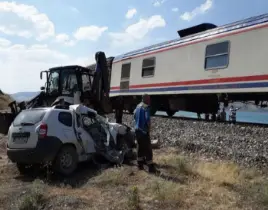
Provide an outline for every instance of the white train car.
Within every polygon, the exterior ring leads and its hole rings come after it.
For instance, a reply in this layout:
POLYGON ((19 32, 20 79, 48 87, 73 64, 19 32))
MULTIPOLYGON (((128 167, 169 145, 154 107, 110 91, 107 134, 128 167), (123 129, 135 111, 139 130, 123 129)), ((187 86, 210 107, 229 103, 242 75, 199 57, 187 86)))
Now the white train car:
POLYGON ((254 100, 257 104, 261 101, 267 100, 268 92, 268 14, 261 15, 219 27, 211 24, 203 24, 177 32, 182 38, 165 42, 118 56, 114 58, 111 67, 110 90, 110 97, 114 98, 122 97, 124 100, 124 107, 131 112, 139 101, 142 94, 147 93, 151 95, 152 99, 152 103, 151 108, 153 113, 158 110, 165 111, 171 116, 176 112, 180 110, 190 111, 200 113, 208 113, 215 114, 218 110, 219 106, 219 102, 223 102, 227 105, 229 101, 243 101, 254 100))

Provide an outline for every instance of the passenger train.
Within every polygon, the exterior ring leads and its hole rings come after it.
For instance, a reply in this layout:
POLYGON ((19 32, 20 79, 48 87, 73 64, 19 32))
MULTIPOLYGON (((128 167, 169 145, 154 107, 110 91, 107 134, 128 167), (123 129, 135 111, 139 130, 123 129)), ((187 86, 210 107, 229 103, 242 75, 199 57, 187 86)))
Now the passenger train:
MULTIPOLYGON (((110 97, 113 102, 120 97, 124 100, 124 109, 132 112, 137 104, 140 100, 142 94, 147 93, 151 95, 151 111, 153 115, 157 111, 165 111, 169 116, 173 116, 175 112, 182 110, 200 113, 214 114, 218 112, 220 102, 222 102, 227 106, 229 102, 238 101, 255 101, 255 105, 260 105, 263 101, 267 101, 268 96, 268 14, 253 17, 218 27, 216 25, 207 23, 184 29, 177 32, 180 38, 168 41, 137 50, 115 57, 111 57, 107 59, 108 67, 110 70, 110 97)), ((94 64, 88 67, 94 69, 94 64)))

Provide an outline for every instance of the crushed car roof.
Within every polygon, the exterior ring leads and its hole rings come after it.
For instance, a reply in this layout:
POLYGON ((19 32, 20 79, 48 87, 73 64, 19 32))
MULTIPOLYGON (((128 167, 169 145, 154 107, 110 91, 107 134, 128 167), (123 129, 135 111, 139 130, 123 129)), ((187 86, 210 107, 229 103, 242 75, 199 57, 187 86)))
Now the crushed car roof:
POLYGON ((86 113, 91 112, 97 114, 97 113, 96 111, 81 104, 77 104, 73 105, 70 105, 69 108, 70 110, 74 110, 76 113, 81 114, 88 114, 86 113))

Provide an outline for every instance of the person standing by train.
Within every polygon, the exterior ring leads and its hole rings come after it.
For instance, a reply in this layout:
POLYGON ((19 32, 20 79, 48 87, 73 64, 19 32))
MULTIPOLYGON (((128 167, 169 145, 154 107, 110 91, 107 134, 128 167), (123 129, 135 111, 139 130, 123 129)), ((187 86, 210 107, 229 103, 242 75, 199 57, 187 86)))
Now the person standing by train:
POLYGON ((236 123, 236 111, 240 108, 234 108, 233 104, 232 106, 231 104, 229 116, 229 121, 232 121, 230 122, 236 123))
POLYGON ((144 164, 147 164, 150 173, 151 173, 155 172, 155 168, 153 162, 153 155, 150 136, 150 130, 151 126, 150 119, 150 111, 149 107, 150 103, 150 97, 147 93, 142 96, 142 102, 138 104, 135 110, 134 109, 135 130, 136 137, 137 141, 137 158, 138 168, 141 170, 145 169, 143 168, 144 164))
POLYGON ((220 115, 221 121, 224 122, 226 121, 226 115, 225 108, 223 107, 221 112, 220 115))

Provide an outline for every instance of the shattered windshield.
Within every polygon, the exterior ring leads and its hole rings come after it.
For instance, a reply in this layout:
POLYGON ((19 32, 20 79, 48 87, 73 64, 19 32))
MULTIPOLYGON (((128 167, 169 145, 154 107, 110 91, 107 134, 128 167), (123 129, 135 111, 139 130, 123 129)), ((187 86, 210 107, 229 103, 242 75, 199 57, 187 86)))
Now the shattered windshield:
POLYGON ((55 70, 50 72, 47 84, 48 88, 48 93, 53 93, 58 92, 59 88, 59 70, 55 70))
POLYGON ((76 89, 78 86, 78 84, 75 70, 73 69, 65 69, 62 71, 61 78, 62 90, 62 94, 66 95, 73 95, 73 93, 76 89))

